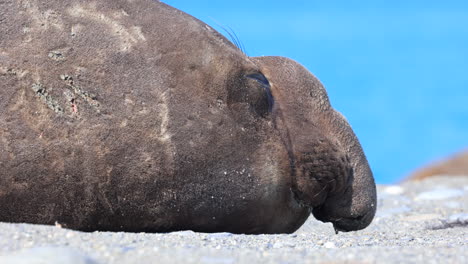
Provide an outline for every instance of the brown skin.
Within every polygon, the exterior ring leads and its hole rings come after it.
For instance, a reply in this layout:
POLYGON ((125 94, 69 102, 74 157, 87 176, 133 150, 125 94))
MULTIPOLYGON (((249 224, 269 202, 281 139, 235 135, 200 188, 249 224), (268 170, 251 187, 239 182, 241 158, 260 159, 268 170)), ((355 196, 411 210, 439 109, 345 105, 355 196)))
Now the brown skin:
POLYGON ((96 230, 161 232, 188 229, 205 232, 262 233, 290 233, 300 227, 311 212, 320 220, 333 222, 336 229, 346 231, 362 229, 371 222, 376 208, 375 186, 371 172, 358 141, 345 119, 331 108, 325 91, 319 81, 303 67, 288 59, 276 57, 249 58, 213 29, 183 12, 155 1, 15 1, 0 2, 0 151, 0 221, 45 224, 59 223, 66 227, 86 231, 96 230))

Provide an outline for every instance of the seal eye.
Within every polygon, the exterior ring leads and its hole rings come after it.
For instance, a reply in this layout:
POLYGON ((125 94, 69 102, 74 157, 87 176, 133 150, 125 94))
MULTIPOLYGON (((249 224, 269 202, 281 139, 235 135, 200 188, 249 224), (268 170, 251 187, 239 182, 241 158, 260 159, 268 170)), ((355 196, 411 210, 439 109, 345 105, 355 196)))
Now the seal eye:
POLYGON ((253 73, 255 74, 250 74, 245 77, 247 77, 253 79, 257 81, 263 85, 270 87, 268 86, 270 86, 269 82, 263 74, 259 73, 253 73))
POLYGON ((252 73, 254 74, 250 74, 246 75, 247 78, 255 81, 257 85, 259 85, 262 90, 262 95, 260 99, 256 102, 255 107, 258 111, 257 112, 262 116, 266 116, 267 112, 271 112, 273 107, 274 101, 271 91, 270 83, 269 82, 267 78, 261 73, 252 73))

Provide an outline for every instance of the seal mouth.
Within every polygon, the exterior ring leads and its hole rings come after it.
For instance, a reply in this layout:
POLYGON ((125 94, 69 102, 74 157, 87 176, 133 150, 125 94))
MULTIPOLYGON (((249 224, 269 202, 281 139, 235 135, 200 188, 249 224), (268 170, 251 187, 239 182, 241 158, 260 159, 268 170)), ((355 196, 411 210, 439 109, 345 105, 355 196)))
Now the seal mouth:
POLYGON ((363 218, 366 216, 358 216, 360 217, 350 218, 345 218, 337 219, 333 221, 331 221, 333 225, 336 235, 340 232, 348 232, 353 231, 357 229, 361 229, 365 227, 360 228, 361 225, 363 225, 363 218))
POLYGON ((315 218, 323 222, 332 222, 336 235, 340 232, 347 232, 359 230, 366 228, 370 223, 374 216, 374 211, 372 210, 367 211, 365 214, 357 216, 352 217, 348 217, 336 218, 327 216, 324 212, 323 208, 320 207, 312 209, 312 212, 315 218))

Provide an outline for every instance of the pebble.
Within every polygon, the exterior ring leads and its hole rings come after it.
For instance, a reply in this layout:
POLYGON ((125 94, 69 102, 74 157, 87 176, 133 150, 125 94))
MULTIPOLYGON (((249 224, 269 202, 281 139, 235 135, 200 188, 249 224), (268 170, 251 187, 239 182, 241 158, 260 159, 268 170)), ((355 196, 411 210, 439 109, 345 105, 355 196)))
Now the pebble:
POLYGON ((414 240, 414 237, 409 236, 407 237, 403 237, 399 239, 400 241, 409 242, 414 240))
POLYGON ((329 241, 329 242, 324 243, 323 247, 324 245, 324 247, 329 249, 336 248, 336 247, 335 243, 329 241))
POLYGON ((283 243, 279 242, 275 242, 272 247, 275 248, 282 248, 283 247, 283 243))
POLYGON ((459 214, 454 214, 450 216, 449 215, 448 222, 451 224, 457 224, 464 225, 468 225, 468 213, 457 213, 459 214))

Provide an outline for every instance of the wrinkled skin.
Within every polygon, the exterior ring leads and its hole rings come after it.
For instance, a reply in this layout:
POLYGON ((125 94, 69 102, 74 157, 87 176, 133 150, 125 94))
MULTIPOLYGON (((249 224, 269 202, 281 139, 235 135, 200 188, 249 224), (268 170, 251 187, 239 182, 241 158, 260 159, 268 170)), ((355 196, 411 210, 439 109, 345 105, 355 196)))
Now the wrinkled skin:
POLYGON ((0 221, 45 224, 59 223, 68 228, 89 231, 93 230, 162 232, 188 229, 207 232, 260 233, 290 233, 300 227, 311 213, 319 220, 333 223, 336 230, 349 231, 365 228, 372 221, 376 207, 376 194, 373 176, 359 142, 345 119, 330 106, 326 92, 318 80, 298 63, 282 57, 265 57, 249 58, 213 29, 192 17, 162 3, 147 0, 123 1, 25 1, 7 0, 0 3, 0 221))

